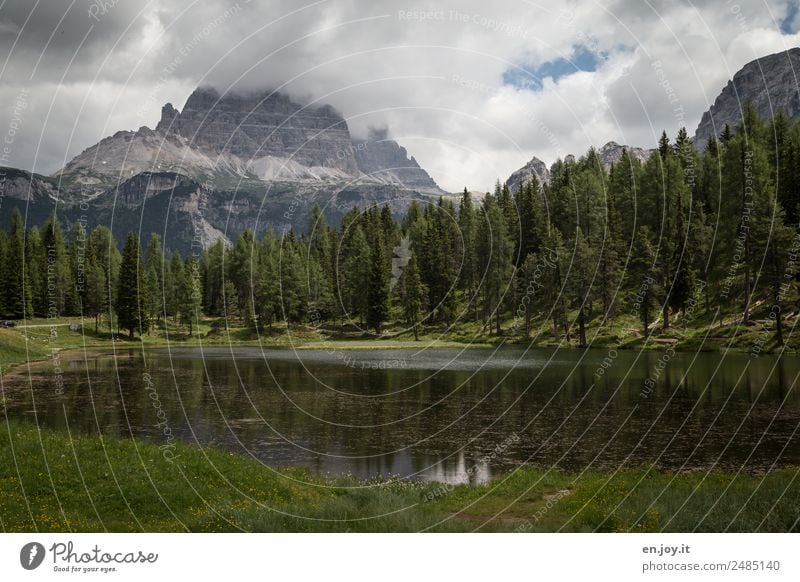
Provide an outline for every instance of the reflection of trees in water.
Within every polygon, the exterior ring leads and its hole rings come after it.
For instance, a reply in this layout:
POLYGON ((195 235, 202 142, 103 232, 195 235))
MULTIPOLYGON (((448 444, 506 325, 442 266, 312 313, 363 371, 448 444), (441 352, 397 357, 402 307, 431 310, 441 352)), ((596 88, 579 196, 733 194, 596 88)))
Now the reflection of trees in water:
MULTIPOLYGON (((268 463, 300 464, 324 471, 349 471, 364 476, 397 472, 441 472, 442 478, 455 479, 460 457, 469 468, 513 432, 521 441, 486 464, 485 471, 497 473, 524 462, 575 469, 616 467, 622 462, 645 464, 656 460, 665 468, 702 467, 720 460, 720 467, 737 469, 758 444, 751 467, 766 467, 774 461, 797 423, 798 395, 790 387, 800 368, 798 358, 761 357, 750 361, 747 355, 675 354, 663 370, 648 399, 641 398, 641 386, 659 359, 659 353, 621 352, 600 379, 594 374, 599 360, 591 353, 561 350, 551 365, 478 369, 487 351, 471 350, 462 357, 470 364, 441 370, 405 368, 388 370, 351 368, 316 354, 303 366, 294 359, 242 359, 173 357, 164 352, 148 354, 148 368, 172 430, 182 438, 247 451, 268 463), (574 369, 582 354, 586 360, 574 369)), ((116 360, 99 356, 64 367, 64 397, 54 397, 47 375, 33 376, 39 422, 81 433, 103 432, 125 436, 158 436, 156 413, 141 378, 144 368, 141 352, 132 350, 116 360)), ((32 409, 26 375, 6 382, 10 416, 31 416, 32 409)), ((777 464, 800 463, 798 447, 789 447, 777 464)), ((370 352, 358 355, 369 360, 370 352)), ((413 356, 403 355, 413 365, 413 356)))

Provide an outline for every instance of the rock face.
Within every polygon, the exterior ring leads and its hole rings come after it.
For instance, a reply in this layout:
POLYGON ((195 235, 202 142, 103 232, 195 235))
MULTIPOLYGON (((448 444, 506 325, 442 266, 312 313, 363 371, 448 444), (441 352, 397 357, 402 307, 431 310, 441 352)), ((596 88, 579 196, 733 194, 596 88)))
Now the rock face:
POLYGON ((635 159, 643 162, 650 156, 653 150, 621 145, 614 141, 610 141, 603 146, 598 150, 598 154, 607 170, 621 159, 623 150, 626 150, 629 156, 635 159))
POLYGON ((533 157, 527 164, 513 173, 506 181, 506 184, 512 193, 516 193, 522 185, 530 181, 532 177, 536 177, 540 185, 548 184, 550 177, 550 173, 545 163, 537 157, 533 157))
POLYGON ((68 182, 100 192, 142 172, 176 172, 205 183, 249 178, 270 182, 352 182, 395 185, 404 188, 441 193, 435 182, 400 145, 388 138, 385 132, 375 132, 366 140, 352 140, 345 119, 330 106, 300 106, 281 93, 265 92, 246 95, 228 94, 221 96, 215 89, 199 88, 193 92, 180 112, 169 103, 163 106, 161 117, 154 131, 144 126, 136 131, 120 131, 82 152, 56 174, 68 182))
POLYGON ((233 240, 243 229, 305 230, 315 203, 321 207, 331 223, 336 224, 349 208, 386 204, 399 217, 413 201, 444 194, 426 172, 384 131, 372 132, 365 141, 352 139, 345 119, 330 106, 301 106, 285 95, 271 92, 221 96, 215 89, 195 89, 180 112, 171 104, 164 105, 156 128, 141 127, 136 131, 120 131, 82 152, 51 178, 33 176, 25 171, 6 183, 9 196, 19 208, 31 183, 36 196, 31 209, 41 208, 41 216, 52 214, 55 198, 59 198, 59 211, 67 225, 85 216, 88 227, 105 224, 123 241, 128 230, 164 233, 166 247, 188 252, 219 238, 233 240), (82 211, 89 200, 91 212, 82 211))
MULTIPOLYGON (((511 174, 506 183, 513 194, 523 184, 529 181, 534 175, 542 186, 550 181, 551 173, 544 162, 535 156, 526 165, 511 174)), ((642 161, 646 160, 651 154, 653 150, 621 145, 614 141, 610 141, 596 151, 607 171, 621 159, 623 150, 627 150, 628 154, 633 158, 642 161)), ((575 156, 570 154, 565 157, 565 163, 571 163, 575 161, 575 156)))
POLYGON ((771 119, 774 113, 782 109, 792 118, 800 117, 800 83, 798 76, 800 69, 800 48, 793 48, 789 50, 760 58, 747 64, 734 75, 716 99, 710 110, 704 113, 694 136, 694 143, 698 149, 703 150, 710 137, 719 135, 728 123, 732 129, 741 124, 741 112, 746 102, 751 101, 759 114, 765 119, 771 119))
POLYGON ((291 101, 288 96, 278 93, 257 93, 245 96, 232 94, 221 97, 217 90, 200 88, 193 92, 178 115, 171 106, 164 108, 159 126, 166 127, 188 139, 194 148, 218 154, 230 154, 249 161, 267 156, 291 159, 301 165, 336 168, 350 174, 358 174, 358 169, 353 156, 336 154, 351 148, 350 134, 345 120, 329 105, 304 107, 291 101))
POLYGON ((359 170, 371 178, 387 184, 396 184, 410 189, 434 192, 438 191, 438 187, 431 177, 421 168, 413 157, 409 157, 405 148, 388 138, 388 130, 371 130, 367 140, 353 140, 353 154, 359 170))

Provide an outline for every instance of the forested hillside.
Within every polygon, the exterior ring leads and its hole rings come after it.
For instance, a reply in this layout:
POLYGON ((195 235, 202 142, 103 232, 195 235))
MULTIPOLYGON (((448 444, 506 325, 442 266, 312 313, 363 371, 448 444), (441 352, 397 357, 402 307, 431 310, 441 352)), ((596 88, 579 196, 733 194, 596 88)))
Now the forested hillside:
POLYGON ((16 212, 9 232, 0 233, 2 287, 0 311, 7 318, 85 316, 140 335, 168 318, 190 330, 199 317, 223 317, 260 331, 290 326, 353 330, 378 335, 388 330, 416 335, 423 329, 443 332, 469 324, 475 337, 504 336, 524 340, 535 332, 584 346, 591 342, 586 326, 613 326, 618 317, 636 318, 640 336, 666 333, 678 317, 684 323, 700 316, 710 325, 747 325, 758 317, 778 347, 795 320, 797 298, 796 271, 798 207, 800 200, 800 125, 780 113, 767 124, 749 107, 741 128, 728 128, 699 153, 683 129, 672 140, 663 134, 654 153, 643 163, 626 153, 607 172, 594 149, 579 159, 554 163, 546 186, 531 180, 514 192, 498 183, 495 191, 475 200, 466 190, 458 203, 447 197, 426 206, 415 201, 399 223, 386 206, 349 210, 338 228, 330 227, 317 206, 305 232, 245 232, 228 248, 220 241, 190 256, 166 255, 156 234, 144 242, 129 234, 122 254, 109 230, 100 226, 87 234, 79 223, 65 236, 55 218, 27 229, 16 212))

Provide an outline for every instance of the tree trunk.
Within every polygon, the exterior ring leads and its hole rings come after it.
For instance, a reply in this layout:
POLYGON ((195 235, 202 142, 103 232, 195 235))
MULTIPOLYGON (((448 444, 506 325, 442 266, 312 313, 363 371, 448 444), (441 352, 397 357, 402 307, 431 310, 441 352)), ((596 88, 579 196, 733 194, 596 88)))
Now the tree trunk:
POLYGON ((782 311, 780 303, 776 303, 777 310, 776 319, 776 333, 777 345, 782 348, 784 344, 783 330, 782 325, 782 311))
POLYGON ((585 323, 585 317, 583 308, 581 306, 578 319, 579 327, 579 347, 585 348, 587 344, 586 338, 585 323))

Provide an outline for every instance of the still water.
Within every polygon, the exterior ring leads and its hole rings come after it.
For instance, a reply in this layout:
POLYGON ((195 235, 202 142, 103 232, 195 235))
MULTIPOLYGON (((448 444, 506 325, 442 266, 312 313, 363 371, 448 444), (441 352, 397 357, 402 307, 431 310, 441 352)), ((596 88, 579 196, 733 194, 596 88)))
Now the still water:
POLYGON ((347 473, 366 478, 378 475, 458 483, 479 482, 524 464, 578 470, 649 464, 676 470, 711 469, 757 472, 788 465, 800 465, 800 400, 795 385, 800 369, 800 358, 764 356, 754 359, 745 354, 686 353, 500 348, 393 350, 267 350, 256 347, 219 347, 122 351, 62 356, 57 369, 52 362, 22 367, 2 380, 7 414, 78 433, 144 437, 163 444, 170 434, 191 443, 216 446, 251 456, 273 467, 302 466, 323 473, 347 473))

